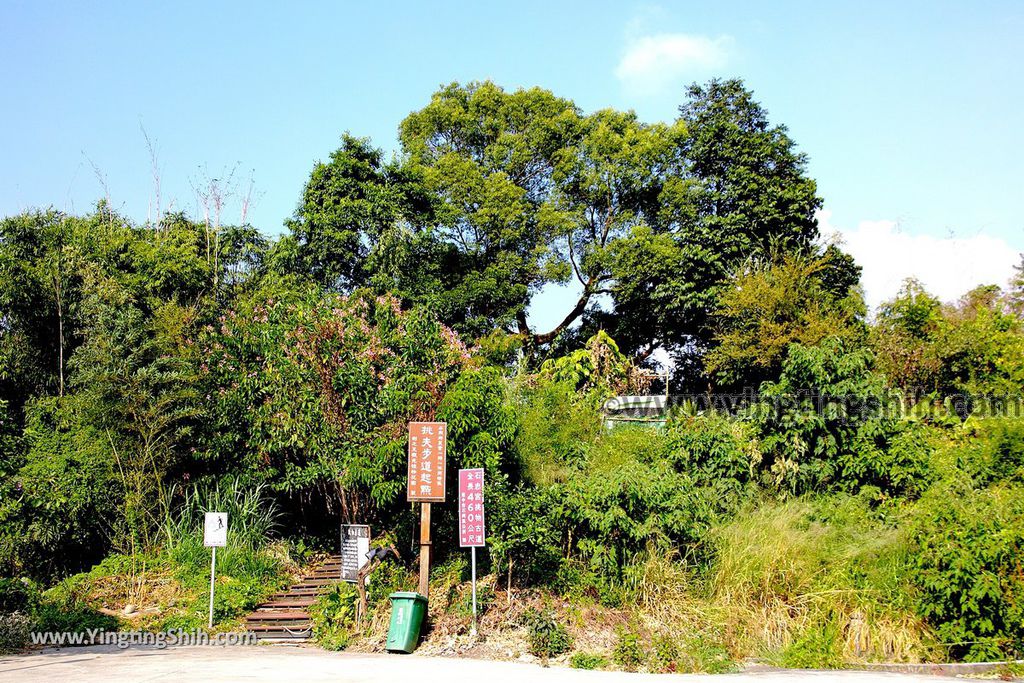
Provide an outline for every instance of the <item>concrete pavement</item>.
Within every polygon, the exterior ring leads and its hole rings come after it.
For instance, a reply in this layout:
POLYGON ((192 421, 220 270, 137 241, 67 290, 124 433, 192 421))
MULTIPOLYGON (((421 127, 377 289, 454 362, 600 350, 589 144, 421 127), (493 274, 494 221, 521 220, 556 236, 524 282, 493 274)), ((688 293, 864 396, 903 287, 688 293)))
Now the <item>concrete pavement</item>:
POLYGON ((795 681, 813 683, 936 683, 936 676, 856 671, 768 671, 721 675, 638 674, 619 672, 585 671, 556 667, 544 668, 536 664, 455 658, 327 652, 311 647, 255 646, 233 647, 169 647, 163 650, 140 645, 119 651, 114 645, 50 649, 28 654, 0 658, 0 681, 31 683, 52 681, 150 683, 168 682, 185 683, 192 681, 302 683, 377 683, 395 681, 422 683, 509 683, 527 680, 536 683, 551 681, 590 683, 643 683, 649 681, 688 681, 692 683, 788 683, 795 681))

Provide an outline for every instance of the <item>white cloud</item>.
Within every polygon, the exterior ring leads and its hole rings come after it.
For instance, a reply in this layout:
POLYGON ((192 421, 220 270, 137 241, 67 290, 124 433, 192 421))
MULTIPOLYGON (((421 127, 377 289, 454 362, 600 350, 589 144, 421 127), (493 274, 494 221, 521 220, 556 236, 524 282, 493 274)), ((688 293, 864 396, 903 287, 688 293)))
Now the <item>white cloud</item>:
POLYGON ((711 37, 676 33, 659 33, 659 34, 628 37, 626 49, 615 71, 616 77, 629 89, 642 94, 653 94, 678 85, 693 75, 723 67, 727 64, 734 40, 728 36, 711 37))
POLYGON ((862 278, 866 301, 872 309, 896 295, 905 279, 913 277, 921 281, 927 290, 944 301, 955 301, 975 286, 989 284, 1006 285, 1020 259, 1020 252, 1001 239, 982 234, 966 237, 939 238, 923 234, 914 235, 902 232, 896 222, 887 220, 861 221, 855 230, 831 225, 831 211, 823 210, 818 213, 819 227, 823 236, 837 235, 842 239, 844 250, 851 254, 863 269, 862 278))

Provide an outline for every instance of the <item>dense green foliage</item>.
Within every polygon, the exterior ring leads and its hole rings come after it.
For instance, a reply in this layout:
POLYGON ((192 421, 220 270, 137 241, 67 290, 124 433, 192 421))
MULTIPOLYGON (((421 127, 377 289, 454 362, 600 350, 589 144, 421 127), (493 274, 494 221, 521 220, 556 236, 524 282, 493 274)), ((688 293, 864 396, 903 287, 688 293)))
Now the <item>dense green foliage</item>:
MULTIPOLYGON (((859 290, 860 268, 838 245, 821 244, 814 215, 821 204, 803 154, 739 81, 716 81, 688 90, 677 121, 653 125, 611 108, 591 113, 541 88, 507 91, 492 83, 450 84, 401 122, 398 153, 389 161, 370 141, 345 134, 338 149, 314 165, 285 235, 269 240, 254 228, 168 215, 137 225, 102 202, 87 216, 35 210, 0 220, 0 570, 0 649, 18 647, 29 626, 71 630, 118 623, 111 613, 148 596, 161 605, 131 622, 153 628, 201 626, 209 556, 199 536, 201 514, 216 507, 231 514, 229 546, 220 554, 216 622, 226 629, 284 582, 308 548, 334 550, 338 523, 367 523, 403 556, 383 563, 369 587, 370 608, 382 610, 390 590, 409 587, 416 514, 404 500, 408 421, 434 419, 449 423, 448 491, 460 466, 487 469, 487 549, 480 552, 481 604, 489 610, 499 591, 538 590, 553 604, 621 611, 616 642, 598 653, 578 640, 573 666, 722 672, 747 655, 795 666, 838 666, 851 660, 994 659, 1024 652, 1024 424, 1020 420, 1024 356, 1021 282, 1008 293, 987 285, 945 304, 911 281, 870 319, 859 290), (698 391, 669 409, 665 425, 607 426, 601 407, 611 396, 662 393, 651 354, 659 348, 675 361, 668 391, 698 391), (534 329, 526 312, 545 285, 575 283, 578 295, 552 330, 534 329)), ((466 563, 456 548, 454 505, 435 504, 432 609, 466 615, 466 563)), ((566 655, 574 646, 572 612, 545 604, 515 620, 533 653, 545 658, 566 655)), ((320 644, 341 649, 358 635, 352 589, 327 593, 312 609, 320 644)))

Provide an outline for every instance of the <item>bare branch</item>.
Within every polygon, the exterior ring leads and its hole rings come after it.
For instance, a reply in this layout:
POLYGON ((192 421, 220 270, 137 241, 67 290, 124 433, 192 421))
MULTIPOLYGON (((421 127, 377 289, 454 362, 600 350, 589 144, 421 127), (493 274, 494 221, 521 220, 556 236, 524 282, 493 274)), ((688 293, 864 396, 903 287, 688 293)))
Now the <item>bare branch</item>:
POLYGON ((140 119, 139 126, 145 140, 150 160, 151 170, 154 185, 156 222, 156 228, 159 233, 162 225, 161 186, 161 177, 157 152, 153 143, 140 119))

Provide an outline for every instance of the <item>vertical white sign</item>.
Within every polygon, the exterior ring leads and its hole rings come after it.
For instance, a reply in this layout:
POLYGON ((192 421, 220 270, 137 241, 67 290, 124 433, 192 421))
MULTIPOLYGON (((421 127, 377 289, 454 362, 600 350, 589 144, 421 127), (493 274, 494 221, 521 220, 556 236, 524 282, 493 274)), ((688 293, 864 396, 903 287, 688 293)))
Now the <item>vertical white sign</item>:
POLYGON ((228 515, 224 512, 206 512, 204 520, 204 546, 212 548, 210 579, 210 590, 209 607, 208 628, 212 629, 213 623, 215 576, 216 552, 217 547, 222 547, 226 546, 228 524, 228 515))
POLYGON ((370 528, 366 525, 342 525, 341 538, 341 556, 342 560, 341 577, 343 581, 354 583, 358 582, 358 573, 368 561, 367 555, 370 548, 370 528))
POLYGON ((224 512, 205 512, 204 529, 204 545, 207 547, 222 547, 226 546, 228 522, 228 515, 224 512))

